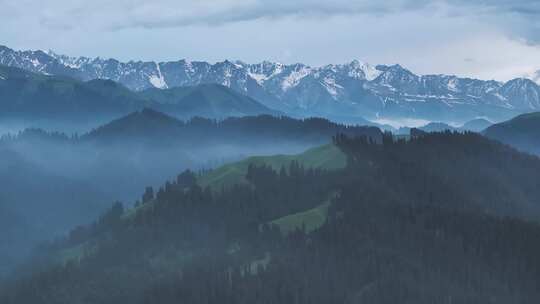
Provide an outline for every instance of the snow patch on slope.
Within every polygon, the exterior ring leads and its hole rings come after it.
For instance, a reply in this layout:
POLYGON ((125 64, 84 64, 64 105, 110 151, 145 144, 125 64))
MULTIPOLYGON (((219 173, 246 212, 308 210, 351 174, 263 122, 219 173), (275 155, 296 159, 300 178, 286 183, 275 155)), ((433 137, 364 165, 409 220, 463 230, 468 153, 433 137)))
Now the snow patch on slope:
POLYGON ((261 85, 269 78, 266 75, 257 73, 251 73, 251 72, 247 74, 259 84, 261 85))
POLYGON ((65 66, 73 69, 77 69, 81 68, 83 64, 89 62, 90 60, 89 58, 85 57, 72 57, 64 55, 57 54, 51 50, 50 50, 46 53, 50 56, 55 59, 61 64, 65 66))
POLYGON ((249 77, 255 80, 259 85, 263 85, 265 81, 266 81, 283 72, 283 64, 279 63, 263 62, 258 64, 253 65, 245 64, 244 65, 248 72, 249 77))
MULTIPOLYGON (((351 63, 355 69, 361 71, 366 80, 371 81, 375 79, 379 76, 381 75, 382 71, 378 70, 373 66, 367 63, 358 61, 359 60, 356 60, 351 63)), ((359 75, 357 75, 352 71, 348 73, 350 77, 357 77, 357 79, 359 75)))
POLYGON ((447 86, 448 90, 453 91, 451 92, 456 92, 458 91, 457 86, 457 78, 451 78, 448 82, 447 86))
POLYGON ((330 95, 336 100, 339 94, 339 90, 343 89, 344 88, 340 85, 336 83, 335 79, 328 77, 326 77, 323 81, 322 83, 325 88, 330 95))
POLYGON ((226 68, 224 72, 223 79, 222 83, 221 83, 223 86, 230 87, 231 85, 232 72, 230 68, 226 68))
POLYGON ((149 76, 149 80, 151 84, 155 87, 160 89, 164 89, 168 88, 168 86, 161 72, 159 64, 156 63, 156 67, 157 75, 153 75, 149 76))
POLYGON ((35 58, 32 58, 30 61, 34 67, 37 67, 41 64, 39 60, 35 58))
POLYGON ((291 72, 288 76, 284 78, 281 84, 283 91, 286 91, 294 87, 299 84, 300 81, 311 73, 311 68, 307 67, 302 67, 299 69, 291 72))

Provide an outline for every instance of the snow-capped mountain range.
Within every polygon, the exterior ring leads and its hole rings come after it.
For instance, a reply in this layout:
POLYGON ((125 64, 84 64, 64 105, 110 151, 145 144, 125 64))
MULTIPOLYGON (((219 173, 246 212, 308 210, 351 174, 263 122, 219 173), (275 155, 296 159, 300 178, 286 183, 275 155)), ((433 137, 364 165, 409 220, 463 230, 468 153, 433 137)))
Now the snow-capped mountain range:
POLYGON ((270 62, 251 64, 238 61, 226 61, 213 63, 182 60, 169 62, 146 62, 138 61, 122 62, 112 59, 73 57, 40 51, 16 51, 0 45, 0 64, 16 67, 39 73, 73 77, 85 81, 99 78, 114 80, 135 91, 140 91, 150 88, 168 88, 209 83, 219 83, 249 96, 272 108, 297 115, 317 115, 343 121, 353 121, 356 116, 370 119, 389 118, 407 118, 458 123, 481 117, 496 121, 507 119, 520 113, 540 110, 540 86, 530 79, 520 78, 506 82, 488 81, 445 75, 417 75, 399 65, 381 65, 375 66, 357 61, 344 64, 333 64, 315 68, 304 64, 285 64, 270 62))

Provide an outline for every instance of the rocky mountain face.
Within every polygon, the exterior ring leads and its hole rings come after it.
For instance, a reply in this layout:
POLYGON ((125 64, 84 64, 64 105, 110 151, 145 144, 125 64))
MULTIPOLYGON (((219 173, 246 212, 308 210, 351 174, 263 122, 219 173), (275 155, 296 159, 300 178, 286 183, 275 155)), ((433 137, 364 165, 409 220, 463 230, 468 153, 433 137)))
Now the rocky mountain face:
POLYGON ((0 64, 17 67, 40 73, 68 76, 86 81, 98 78, 114 80, 135 91, 140 91, 150 88, 168 88, 213 83, 221 84, 255 99, 269 107, 296 115, 317 115, 344 121, 352 121, 356 116, 370 119, 387 118, 408 118, 460 123, 479 118, 485 118, 495 121, 507 119, 518 114, 540 109, 540 87, 529 79, 515 79, 505 83, 441 75, 417 75, 399 65, 385 66, 374 66, 357 61, 343 64, 312 67, 302 64, 285 65, 280 63, 264 62, 257 64, 249 64, 237 61, 226 61, 213 64, 206 62, 192 62, 184 60, 169 62, 122 62, 112 59, 72 57, 39 51, 15 51, 6 47, 0 47, 0 64))

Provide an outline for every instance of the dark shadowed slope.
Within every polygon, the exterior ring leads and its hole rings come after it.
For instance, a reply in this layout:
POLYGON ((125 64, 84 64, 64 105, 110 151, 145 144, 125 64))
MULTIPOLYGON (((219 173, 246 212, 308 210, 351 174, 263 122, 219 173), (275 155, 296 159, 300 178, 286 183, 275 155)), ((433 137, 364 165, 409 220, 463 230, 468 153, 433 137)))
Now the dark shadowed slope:
POLYGON ((252 98, 238 93, 227 87, 216 84, 205 84, 191 87, 180 87, 168 89, 150 89, 140 92, 142 96, 155 101, 159 104, 158 108, 163 111, 179 117, 186 118, 197 116, 213 118, 222 118, 234 116, 244 116, 266 114, 279 114, 279 112, 272 110, 256 101, 252 98))
POLYGON ((45 118, 54 119, 61 119, 69 121, 78 120, 90 120, 102 116, 116 115, 144 107, 148 102, 122 86, 108 80, 95 80, 85 83, 67 77, 45 76, 10 67, 0 66, 0 117, 4 119, 41 119, 45 118))
POLYGON ((187 121, 181 121, 163 113, 145 107, 142 111, 137 111, 98 128, 81 137, 82 140, 99 141, 116 141, 121 142, 127 139, 137 138, 141 140, 150 140, 160 144, 170 144, 170 139, 181 145, 188 145, 196 143, 200 145, 204 144, 258 142, 270 143, 274 141, 281 142, 287 141, 291 143, 316 145, 328 142, 331 137, 338 133, 347 134, 353 136, 366 136, 380 141, 381 131, 377 127, 350 126, 334 123, 325 119, 316 118, 300 119, 295 119, 287 117, 276 117, 268 115, 237 117, 228 118, 221 121, 204 118, 196 117, 187 121))
POLYGON ((151 107, 185 119, 195 116, 214 118, 222 118, 233 116, 258 115, 262 114, 279 115, 279 112, 271 110, 251 98, 236 92, 226 87, 212 84, 166 90, 148 90, 144 92, 134 92, 111 80, 105 80, 97 79, 84 82, 67 77, 42 75, 15 68, 0 65, 0 118, 4 120, 44 120, 72 122, 99 122, 120 115, 124 115, 136 110, 146 107, 151 107))
MULTIPOLYGON (((28 255, 32 247, 38 242, 53 238, 63 234, 70 227, 79 223, 86 222, 100 213, 110 200, 102 191, 90 182, 81 180, 80 176, 63 176, 4 145, 0 143, 0 183, 2 187, 0 194, 0 277, 28 255)), ((54 158, 48 157, 47 147, 40 151, 50 161, 55 162, 54 158)))
POLYGON ((525 114, 516 117, 508 121, 490 126, 482 133, 486 136, 500 141, 513 146, 523 151, 536 154, 540 154, 540 112, 525 114))

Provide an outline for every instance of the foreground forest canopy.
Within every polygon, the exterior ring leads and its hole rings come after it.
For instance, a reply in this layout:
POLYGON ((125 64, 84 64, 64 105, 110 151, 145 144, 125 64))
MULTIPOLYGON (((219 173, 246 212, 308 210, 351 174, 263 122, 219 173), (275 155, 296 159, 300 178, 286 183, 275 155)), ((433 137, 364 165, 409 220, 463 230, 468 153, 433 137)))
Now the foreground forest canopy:
POLYGON ((384 135, 382 140, 335 135, 333 142, 347 161, 345 166, 315 167, 294 159, 287 163, 261 162, 236 167, 241 173, 237 183, 203 183, 211 173, 196 174, 188 170, 156 190, 149 186, 133 208, 116 203, 91 225, 76 227, 67 237, 42 246, 31 263, 20 269, 18 278, 2 284, 0 288, 0 303, 281 303, 536 303, 540 301, 540 189, 537 185, 540 175, 540 159, 522 153, 473 133, 417 133, 409 140, 396 140, 390 135, 384 135))

